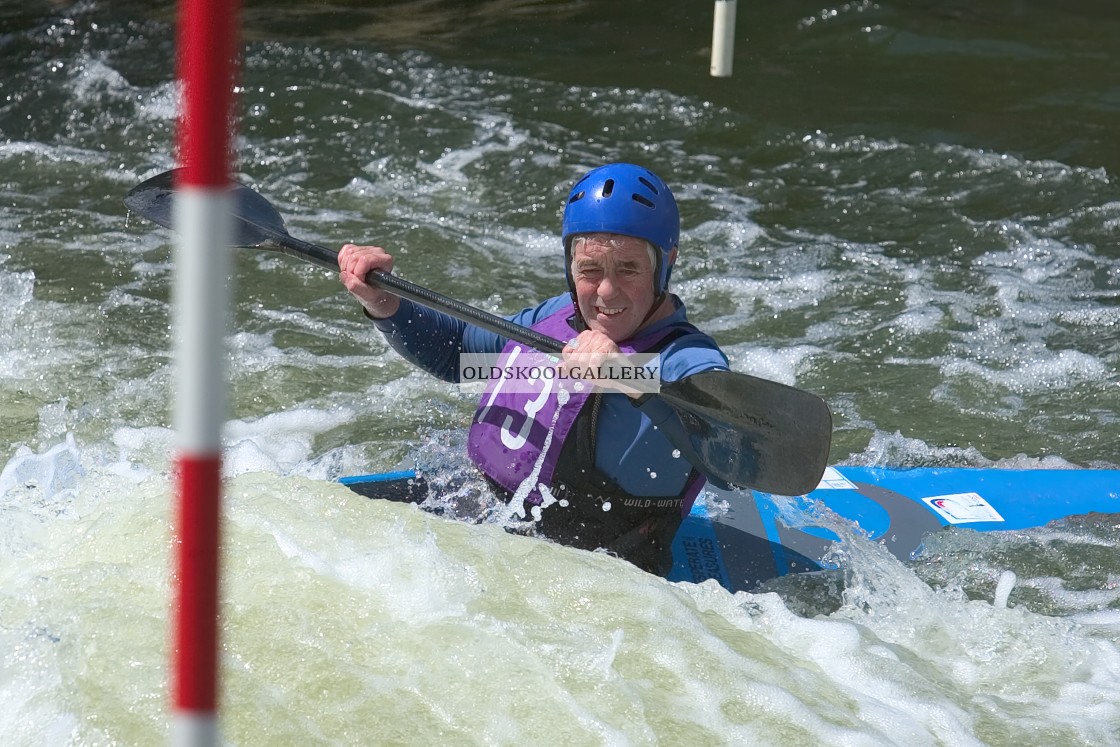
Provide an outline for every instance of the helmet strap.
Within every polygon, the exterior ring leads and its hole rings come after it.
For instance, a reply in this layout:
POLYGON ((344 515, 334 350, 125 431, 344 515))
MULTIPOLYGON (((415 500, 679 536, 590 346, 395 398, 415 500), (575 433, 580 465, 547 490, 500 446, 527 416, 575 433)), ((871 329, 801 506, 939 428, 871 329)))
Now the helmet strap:
POLYGON ((651 307, 642 320, 638 327, 639 331, 646 323, 662 305, 666 300, 668 296, 668 292, 662 292, 655 300, 651 307))
POLYGON ((583 317, 579 306, 579 302, 574 287, 570 287, 570 295, 574 313, 569 319, 569 323, 578 334, 590 328, 583 317))

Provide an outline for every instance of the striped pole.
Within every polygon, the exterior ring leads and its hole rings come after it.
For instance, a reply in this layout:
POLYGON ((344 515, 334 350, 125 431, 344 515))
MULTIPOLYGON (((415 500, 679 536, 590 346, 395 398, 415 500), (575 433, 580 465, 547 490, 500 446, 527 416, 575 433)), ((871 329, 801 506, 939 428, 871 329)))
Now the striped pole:
POLYGON ((224 334, 226 329, 231 223, 228 194, 235 51, 237 40, 238 3, 225 0, 180 0, 177 66, 183 97, 178 141, 181 170, 173 210, 176 233, 173 315, 176 360, 174 422, 178 437, 178 500, 173 647, 173 745, 216 745, 217 739, 219 524, 220 480, 220 434, 225 412, 224 334))

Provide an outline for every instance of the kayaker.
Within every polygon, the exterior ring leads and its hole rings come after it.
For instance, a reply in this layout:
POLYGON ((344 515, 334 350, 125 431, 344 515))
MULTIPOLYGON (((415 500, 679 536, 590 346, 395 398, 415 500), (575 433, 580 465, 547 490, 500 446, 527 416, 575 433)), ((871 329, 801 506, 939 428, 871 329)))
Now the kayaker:
MULTIPOLYGON (((503 389, 492 380, 474 418, 468 440, 470 458, 537 533, 558 542, 590 550, 606 549, 659 576, 671 567, 671 541, 706 480, 686 459, 689 446, 677 415, 658 399, 605 391, 569 391, 552 382, 503 389)), ((713 339, 688 323, 684 303, 668 289, 677 251, 680 226, 678 206, 667 184, 652 172, 635 164, 612 163, 593 170, 574 183, 564 207, 562 234, 568 291, 509 317, 514 322, 566 342, 564 364, 587 360, 588 354, 660 353, 660 380, 673 381, 704 370, 729 368, 727 359, 713 339)), ((363 280, 371 270, 393 271, 393 257, 380 247, 348 244, 339 251, 340 279, 395 350, 411 362, 443 380, 460 381, 460 354, 498 354, 504 366, 525 346, 370 286, 363 280)))

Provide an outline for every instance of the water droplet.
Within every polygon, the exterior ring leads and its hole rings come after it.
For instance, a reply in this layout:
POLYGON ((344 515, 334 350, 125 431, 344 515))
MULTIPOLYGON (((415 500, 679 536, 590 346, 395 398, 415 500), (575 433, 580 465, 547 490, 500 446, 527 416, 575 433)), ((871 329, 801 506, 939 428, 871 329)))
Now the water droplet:
POLYGON ((652 479, 656 479, 657 477, 657 473, 653 471, 650 471, 650 478, 652 479))
POLYGON ((607 501, 603 503, 602 508, 603 511, 610 511, 611 509, 611 501, 607 501))
POLYGON ((676 459, 680 458, 681 456, 681 451, 678 449, 674 449, 671 453, 672 457, 676 459))

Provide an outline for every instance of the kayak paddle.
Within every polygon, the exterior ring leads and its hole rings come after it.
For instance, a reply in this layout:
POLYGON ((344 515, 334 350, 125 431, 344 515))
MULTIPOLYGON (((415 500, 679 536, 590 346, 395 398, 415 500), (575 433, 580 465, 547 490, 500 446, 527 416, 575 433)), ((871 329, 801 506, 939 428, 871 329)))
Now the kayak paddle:
MULTIPOLYGON (((787 385, 731 371, 715 370, 695 374, 674 382, 663 382, 657 396, 676 412, 687 434, 692 448, 685 454, 699 471, 716 482, 781 495, 802 495, 816 488, 827 464, 832 426, 830 409, 820 397, 787 385)), ((287 233, 282 216, 266 198, 242 184, 230 183, 234 222, 233 247, 270 249, 338 272, 337 252, 296 238, 287 233)), ((377 269, 366 277, 367 283, 545 353, 561 354, 565 343, 377 269)), ((163 227, 173 228, 172 203, 177 169, 156 175, 130 190, 123 201, 129 210, 163 227)))

